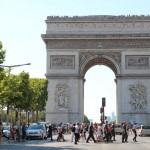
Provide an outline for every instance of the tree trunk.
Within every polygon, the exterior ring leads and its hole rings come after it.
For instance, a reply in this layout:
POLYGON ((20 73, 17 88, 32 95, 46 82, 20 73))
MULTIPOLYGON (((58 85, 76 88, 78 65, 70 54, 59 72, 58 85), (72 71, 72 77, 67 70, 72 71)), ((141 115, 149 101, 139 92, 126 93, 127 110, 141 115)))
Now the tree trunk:
POLYGON ((38 110, 36 110, 36 122, 38 122, 38 110))
POLYGON ((26 111, 26 116, 25 114, 26 118, 25 116, 26 120, 26 125, 28 125, 28 111, 26 111))
POLYGON ((7 127, 9 124, 9 105, 7 105, 7 109, 6 122, 7 127))

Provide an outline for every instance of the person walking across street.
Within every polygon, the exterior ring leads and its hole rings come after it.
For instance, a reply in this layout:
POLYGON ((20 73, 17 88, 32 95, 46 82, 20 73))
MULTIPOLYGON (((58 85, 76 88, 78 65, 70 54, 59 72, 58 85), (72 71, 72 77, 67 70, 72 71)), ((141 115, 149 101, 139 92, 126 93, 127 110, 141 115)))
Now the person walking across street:
POLYGON ((112 127, 112 133, 113 141, 117 141, 115 139, 115 122, 113 122, 112 127))
POLYGON ((137 142, 136 137, 137 139, 137 132, 136 131, 137 127, 137 123, 136 122, 133 126, 132 132, 133 130, 134 136, 133 141, 136 142, 137 142))
POLYGON ((22 125, 22 140, 24 141, 26 137, 26 124, 24 122, 22 125))
POLYGON ((122 129, 123 127, 122 131, 123 129, 122 136, 122 143, 125 143, 126 142, 127 144, 128 140, 127 142, 128 138, 128 134, 127 127, 127 123, 125 122, 124 121, 123 125, 122 129))
POLYGON ((2 141, 3 128, 3 125, 1 121, 0 124, 0 145, 2 141))
POLYGON ((54 135, 52 133, 53 129, 51 123, 48 128, 48 138, 51 138, 51 141, 53 141, 52 135, 54 135))
POLYGON ((86 141, 88 143, 89 143, 89 139, 92 138, 95 144, 96 142, 96 141, 93 134, 94 134, 94 132, 93 123, 91 123, 89 130, 89 135, 86 141))
POLYGON ((71 141, 72 143, 75 136, 75 124, 76 123, 72 124, 71 131, 71 141))
POLYGON ((62 123, 60 123, 58 127, 58 131, 57 129, 58 134, 57 141, 61 142, 60 139, 64 139, 62 140, 65 141, 63 134, 62 127, 62 123))
POLYGON ((75 139, 75 143, 73 144, 77 144, 78 141, 80 136, 79 135, 79 124, 78 122, 75 126, 75 132, 74 130, 75 139))
POLYGON ((109 142, 109 132, 108 121, 106 121, 106 123, 104 127, 104 135, 106 135, 102 138, 105 140, 106 138, 106 142, 109 142))

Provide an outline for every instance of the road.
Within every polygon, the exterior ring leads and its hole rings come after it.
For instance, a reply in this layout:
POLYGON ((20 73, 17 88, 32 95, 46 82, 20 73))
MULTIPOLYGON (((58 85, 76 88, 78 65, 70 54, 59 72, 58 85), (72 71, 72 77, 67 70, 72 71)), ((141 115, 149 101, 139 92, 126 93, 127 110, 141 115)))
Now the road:
POLYGON ((65 135, 66 142, 57 142, 56 139, 56 135, 53 136, 54 141, 49 140, 51 139, 43 140, 32 140, 23 142, 15 143, 13 142, 15 141, 10 141, 10 143, 3 141, 1 145, 0 146, 0 150, 150 150, 150 137, 139 137, 138 135, 137 140, 139 142, 133 142, 133 135, 129 135, 128 142, 129 143, 122 143, 121 139, 121 135, 116 135, 116 141, 109 143, 102 142, 100 143, 95 143, 92 141, 88 141, 91 143, 86 143, 85 141, 81 141, 76 145, 72 142, 70 140, 70 136, 72 135, 65 135))

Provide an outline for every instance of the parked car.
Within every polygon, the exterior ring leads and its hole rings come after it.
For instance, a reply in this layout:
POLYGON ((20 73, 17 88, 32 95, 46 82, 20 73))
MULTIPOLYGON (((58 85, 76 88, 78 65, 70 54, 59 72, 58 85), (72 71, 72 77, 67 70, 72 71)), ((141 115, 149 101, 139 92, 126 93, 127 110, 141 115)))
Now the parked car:
MULTIPOLYGON (((9 126, 4 126, 3 129, 3 136, 7 138, 9 138, 11 135, 11 127, 9 126)), ((18 129, 18 126, 14 126, 15 129, 18 129)))
POLYGON ((137 130, 137 134, 140 136, 146 135, 150 135, 150 125, 141 125, 137 130))
POLYGON ((10 137, 10 126, 4 126, 3 129, 3 136, 7 138, 10 137))
POLYGON ((119 124, 115 124, 115 132, 116 134, 120 134, 121 135, 122 134, 121 125, 119 124))
POLYGON ((44 139, 47 138, 47 134, 46 129, 44 124, 36 123, 32 123, 34 124, 30 124, 26 131, 26 135, 27 139, 36 138, 40 139, 44 139))

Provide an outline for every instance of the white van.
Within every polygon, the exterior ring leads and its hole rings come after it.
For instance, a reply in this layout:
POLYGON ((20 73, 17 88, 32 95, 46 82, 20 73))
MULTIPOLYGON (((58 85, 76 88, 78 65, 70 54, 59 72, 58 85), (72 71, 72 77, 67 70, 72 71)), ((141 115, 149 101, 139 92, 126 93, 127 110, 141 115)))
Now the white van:
POLYGON ((137 134, 140 136, 146 135, 150 135, 150 125, 141 125, 140 128, 137 129, 137 134))
POLYGON ((115 124, 115 132, 116 134, 120 134, 121 135, 122 134, 121 125, 119 124, 115 124))

